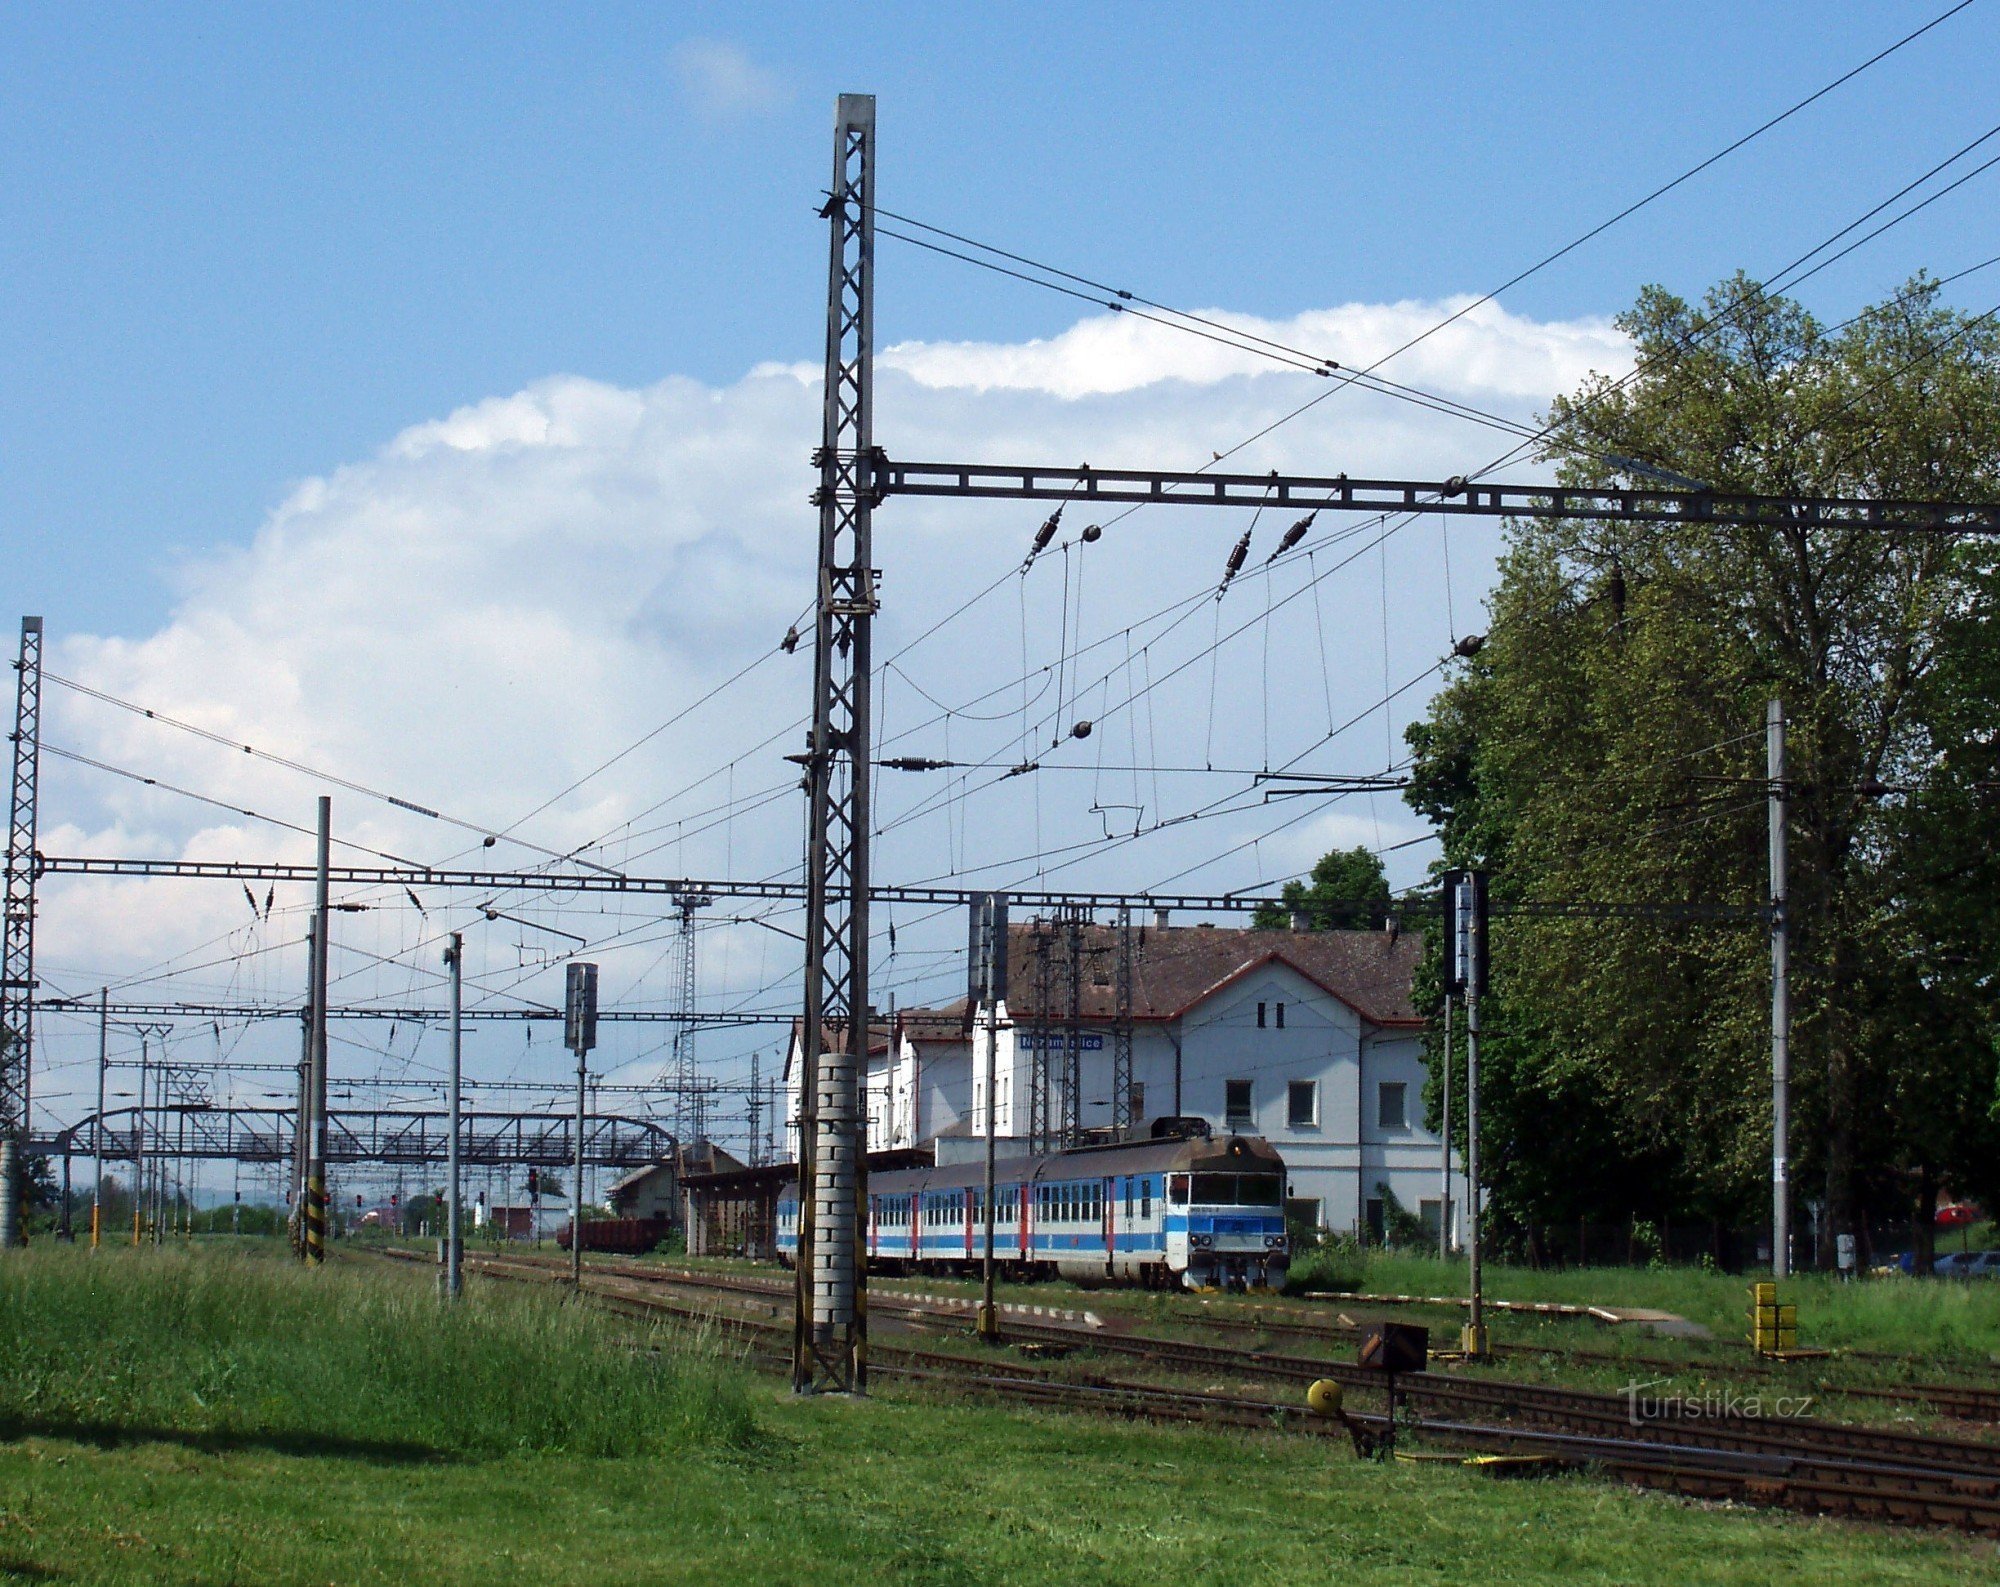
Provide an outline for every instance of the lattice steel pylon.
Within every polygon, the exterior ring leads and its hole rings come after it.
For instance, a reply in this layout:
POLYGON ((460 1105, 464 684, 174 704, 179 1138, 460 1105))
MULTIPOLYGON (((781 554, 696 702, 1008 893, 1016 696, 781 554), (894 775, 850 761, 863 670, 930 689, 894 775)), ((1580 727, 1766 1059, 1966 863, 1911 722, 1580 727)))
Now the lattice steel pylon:
POLYGON ((823 214, 831 224, 821 447, 814 456, 820 472, 813 720, 805 761, 808 800, 804 996, 801 1043, 806 1117, 801 1122, 800 1212, 793 1362, 794 1392, 866 1392, 866 1285, 860 1212, 867 1192, 861 1077, 867 1062, 870 802, 871 632, 877 599, 870 519, 877 497, 872 401, 875 106, 873 96, 842 94, 837 102, 832 180, 823 214))
POLYGON ((1034 996, 1032 1021, 1028 1034, 1030 1045, 1030 1095, 1028 1113, 1028 1134, 1030 1153, 1040 1154, 1050 1145, 1050 1056, 1053 1043, 1049 1016, 1054 997, 1054 961, 1051 951, 1052 929, 1048 922, 1038 917, 1030 926, 1034 974, 1034 996))
POLYGON ((696 1092, 695 1042, 692 1020, 696 1002, 696 963, 697 949, 695 919, 697 911, 715 901, 707 894, 682 894, 677 903, 678 1000, 675 1011, 680 1015, 672 1040, 670 1069, 675 1095, 672 1116, 676 1140, 683 1151, 703 1138, 705 1126, 696 1092))
POLYGON ((17 1245, 21 1239, 21 1196, 31 1098, 38 761, 43 623, 40 616, 23 616, 17 664, 17 701, 12 743, 10 818, 4 882, 4 916, 0 916, 0 1242, 17 1245))
POLYGON ((1132 1105, 1132 1070, 1134 1023, 1134 940, 1130 905, 1118 909, 1117 923, 1112 1079, 1112 1126, 1117 1135, 1123 1137, 1135 1123, 1132 1105))
POLYGON ((1064 1148, 1074 1147, 1082 1138, 1082 997, 1087 911, 1067 906, 1061 913, 1066 980, 1066 992, 1062 1058, 1061 1101, 1059 1140, 1064 1148))

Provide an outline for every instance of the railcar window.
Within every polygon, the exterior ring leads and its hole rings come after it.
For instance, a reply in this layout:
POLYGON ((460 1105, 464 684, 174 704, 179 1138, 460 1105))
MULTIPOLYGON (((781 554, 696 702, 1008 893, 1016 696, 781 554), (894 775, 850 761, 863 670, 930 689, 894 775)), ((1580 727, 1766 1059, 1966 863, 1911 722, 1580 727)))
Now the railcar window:
POLYGON ((1169 1175, 1167 1182, 1169 1204, 1175 1206, 1184 1206, 1188 1204, 1189 1187, 1187 1175, 1169 1175))
POLYGON ((1196 1174, 1193 1185, 1193 1198, 1196 1203, 1206 1205, 1280 1205, 1282 1198, 1282 1186, 1280 1180, 1273 1176, 1214 1174, 1196 1174))
POLYGON ((1140 1216, 1145 1219, 1150 1219, 1152 1215, 1152 1180, 1149 1175, 1141 1179, 1140 1183, 1141 1193, 1140 1216))

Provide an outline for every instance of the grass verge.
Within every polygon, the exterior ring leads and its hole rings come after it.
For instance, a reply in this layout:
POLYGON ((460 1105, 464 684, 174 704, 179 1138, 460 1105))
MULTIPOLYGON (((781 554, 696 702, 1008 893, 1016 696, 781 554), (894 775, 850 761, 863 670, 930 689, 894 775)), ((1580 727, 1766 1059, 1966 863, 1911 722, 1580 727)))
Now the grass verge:
POLYGON ((1246 1584, 1333 1580, 1348 1584, 1657 1582, 1757 1585, 1806 1576, 1820 1587, 1990 1579, 1997 1559, 1989 1544, 1684 1504, 1575 1477, 1498 1484, 1457 1468, 1357 1463, 1339 1444, 1139 1426, 914 1398, 890 1383, 870 1402, 793 1402, 768 1380, 744 1380, 685 1346, 652 1368, 619 1347, 635 1326, 531 1295, 479 1292, 457 1314, 438 1311, 426 1271, 360 1264, 315 1274, 225 1253, 79 1255, 36 1249, 0 1269, 0 1379, 9 1416, 32 1384, 37 1427, 0 1443, 0 1580, 97 1583, 622 1584, 864 1580, 872 1584, 1246 1584), (413 1369, 446 1375, 442 1392, 386 1407, 413 1369), (450 1455, 385 1460, 374 1446, 391 1438, 450 1455), (223 1423, 287 1436, 209 1439, 223 1423), (321 1444, 293 1440, 300 1427, 341 1432, 321 1444), (75 1345, 44 1351, 40 1334, 73 1333, 75 1345), (97 1357, 123 1354, 124 1372, 107 1379, 97 1357), (493 1363, 454 1376, 468 1352, 493 1363), (217 1389, 215 1360, 239 1363, 217 1389))
MULTIPOLYGON (((662 1334, 666 1349, 636 1355, 606 1348, 614 1326, 601 1314, 563 1303, 556 1293, 478 1286, 457 1307, 440 1308, 429 1271, 384 1273, 350 1262, 305 1275, 268 1245, 246 1249, 100 1252, 48 1246, 0 1262, 0 1434, 57 1431, 107 1442, 162 1439, 215 1448, 251 1445, 407 1460, 533 1451, 605 1456, 656 1453, 686 1444, 741 1444, 753 1435, 742 1384, 702 1348, 662 1334)), ((617 1338, 643 1336, 644 1327, 620 1323, 617 1338)))

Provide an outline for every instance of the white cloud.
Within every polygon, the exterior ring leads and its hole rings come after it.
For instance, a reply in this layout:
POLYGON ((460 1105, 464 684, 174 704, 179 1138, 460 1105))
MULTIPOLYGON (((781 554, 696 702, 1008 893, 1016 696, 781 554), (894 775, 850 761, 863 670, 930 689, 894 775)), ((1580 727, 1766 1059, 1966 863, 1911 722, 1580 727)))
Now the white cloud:
POLYGON ((673 65, 683 89, 699 113, 717 119, 763 114, 785 107, 791 97, 790 88, 777 73, 753 60, 739 44, 722 39, 699 39, 682 42, 673 52, 673 65))
MULTIPOLYGON (((597 858, 644 874, 761 876, 793 870, 800 848, 793 722, 808 709, 810 654, 775 655, 777 639, 810 602, 816 526, 809 461, 820 421, 816 371, 772 363, 721 389, 673 376, 640 390, 557 376, 410 428, 369 457, 300 485, 251 537, 190 568, 171 619, 148 635, 51 635, 51 670, 265 749, 499 830, 680 712, 678 723, 528 823, 522 835, 555 851, 613 832, 597 858), (768 791, 771 801, 726 819, 712 808, 768 791), (762 656, 751 676, 704 704, 704 695, 762 656)), ((1477 521, 1451 527, 1455 610, 1448 620, 1439 523, 1421 521, 1374 549, 1323 518, 1314 559, 1261 573, 1279 521, 1258 523, 1249 569, 1220 605, 1203 595, 1251 514, 1152 510, 1117 521, 1097 544, 1049 554, 1025 583, 1011 576, 1046 505, 902 500, 879 511, 881 724, 891 752, 1002 766, 1035 757, 1049 768, 1034 777, 881 773, 876 876, 909 881, 1041 851, 1048 885, 1232 887, 1309 862, 1334 842, 1396 842, 1420 827, 1388 797, 1372 815, 1358 799, 1279 832, 1298 806, 1266 807, 1248 792, 1234 814, 1172 827, 1102 855, 1067 848, 1113 828, 1187 813, 1248 780, 1128 766, 1254 768, 1285 763, 1430 663, 1476 622, 1498 538, 1477 521), (1086 715, 1099 724, 1088 743, 1049 747, 1055 731, 1086 715), (917 636, 996 580, 995 592, 908 653, 917 636), (1058 664, 1063 626, 1095 648, 1058 664), (1032 669, 1025 738, 1019 720, 1023 648, 1032 669)), ((1214 357, 1200 344, 1107 317, 1023 346, 900 345, 882 358, 876 433, 893 456, 1189 466, 1282 416, 1319 388, 1312 378, 1214 357)), ((303 889, 280 889, 276 918, 256 926, 239 887, 49 879, 39 948, 51 990, 78 993, 178 953, 190 965, 299 934, 303 889)), ((310 839, 51 758, 45 780, 43 852, 307 859, 310 839)), ((1505 444, 1456 420, 1348 390, 1241 454, 1243 467, 1440 477, 1482 462, 1505 444)), ((1630 355, 1600 321, 1547 324, 1480 310, 1397 375, 1522 417, 1589 368, 1626 368, 1630 355)), ((313 780, 51 687, 48 741, 295 824, 312 824, 313 780)), ((338 920, 345 995, 436 1000, 434 944, 409 969, 372 967, 466 916, 473 899, 425 898, 426 920, 395 895, 361 895, 385 907, 338 920)), ((588 938, 605 966, 608 998, 667 999, 668 940, 658 904, 542 897, 506 906, 588 938)), ((396 855, 516 868, 540 858, 334 788, 337 835, 396 855)), ((703 936, 703 987, 770 1007, 796 948, 773 932, 736 925, 703 936)), ((1362 360, 1439 315, 1444 305, 1348 306, 1266 327, 1270 334, 1362 360)), ((957 924, 897 909, 898 954, 878 946, 880 982, 903 1002, 948 995, 957 924)), ((471 938, 474 995, 556 996, 553 973, 531 971, 554 938, 481 923, 471 938)), ((291 949, 149 985, 161 996, 296 999, 303 960, 291 949)), ((1308 754, 1312 770, 1374 771, 1392 759, 1428 685, 1308 754)), ((606 1064, 648 1063, 658 1032, 613 1028, 606 1064)), ((704 1053, 745 1052, 751 1039, 708 1034, 704 1053)), ((1035 871, 1013 863, 987 874, 996 883, 1035 871)))
MULTIPOLYGON (((1051 338, 1015 344, 961 343, 897 344, 882 353, 882 365, 909 373, 922 386, 941 388, 1033 390, 1068 398, 1132 391, 1167 379, 1209 384, 1230 375, 1288 374, 1287 366, 1256 352, 1230 347, 1122 311, 1090 318, 1051 338)), ((1498 396, 1528 403, 1544 403, 1551 393, 1572 388, 1587 372, 1626 363, 1626 342, 1609 319, 1591 318, 1555 324, 1531 322, 1485 302, 1403 354, 1385 374, 1404 384, 1449 391, 1462 399, 1498 396)), ((1434 327, 1444 315, 1465 312, 1475 300, 1463 296, 1440 303, 1407 301, 1390 305, 1350 304, 1276 321, 1208 309, 1201 317, 1353 370, 1366 367, 1434 327)))

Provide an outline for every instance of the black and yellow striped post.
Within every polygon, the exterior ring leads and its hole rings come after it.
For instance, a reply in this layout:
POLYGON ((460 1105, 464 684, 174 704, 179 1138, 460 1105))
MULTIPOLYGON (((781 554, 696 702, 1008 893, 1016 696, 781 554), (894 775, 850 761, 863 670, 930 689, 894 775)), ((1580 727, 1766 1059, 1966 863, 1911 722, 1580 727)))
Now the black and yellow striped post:
POLYGON ((308 1183, 305 1213, 305 1258, 308 1263, 324 1262, 326 1199, 323 1181, 318 1174, 313 1174, 308 1183))
POLYGON ((309 941, 312 958, 312 987, 309 1055, 310 1137, 302 1215, 304 1261, 310 1266, 324 1263, 327 1209, 326 1182, 328 1132, 327 1109, 327 992, 329 953, 329 924, 330 798, 322 795, 318 802, 317 867, 314 930, 309 941))

